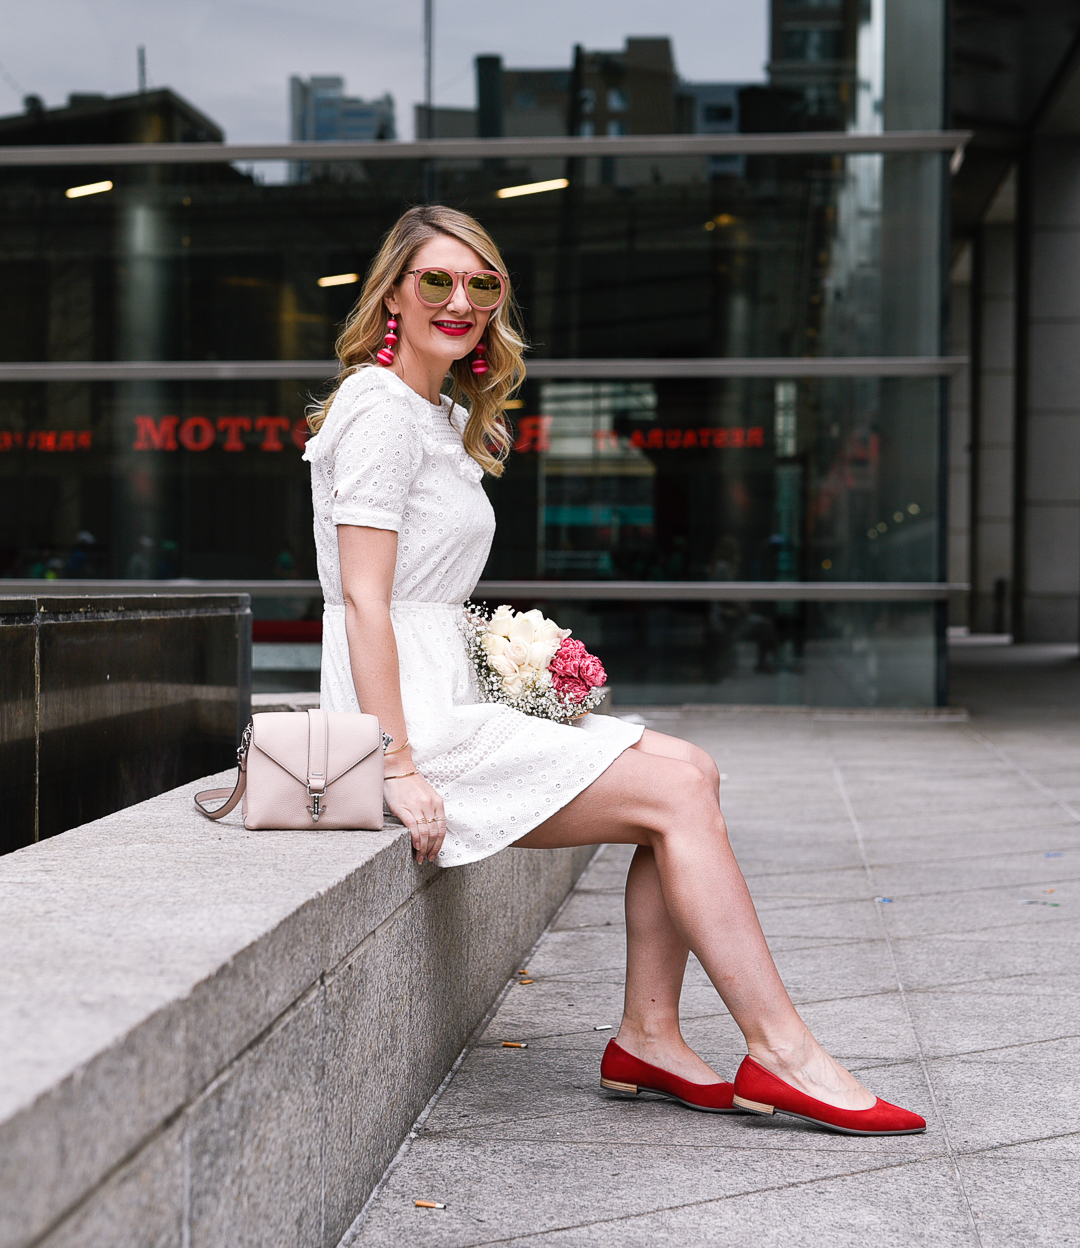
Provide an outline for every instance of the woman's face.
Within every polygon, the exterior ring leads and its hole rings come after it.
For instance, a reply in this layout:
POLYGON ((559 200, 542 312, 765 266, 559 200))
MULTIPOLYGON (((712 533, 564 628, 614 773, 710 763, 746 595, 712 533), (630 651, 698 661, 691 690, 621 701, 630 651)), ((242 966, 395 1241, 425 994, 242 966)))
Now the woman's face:
MULTIPOLYGON (((447 368, 455 360, 465 357, 473 350, 484 331, 491 313, 477 311, 469 303, 464 291, 463 283, 459 282, 449 303, 439 308, 431 308, 416 297, 414 276, 409 272, 392 291, 387 300, 387 305, 399 323, 398 334, 403 348, 445 362, 447 368)), ((410 270, 437 267, 455 274, 473 272, 490 267, 472 249, 455 239, 440 235, 427 241, 416 253, 409 266, 410 270)))

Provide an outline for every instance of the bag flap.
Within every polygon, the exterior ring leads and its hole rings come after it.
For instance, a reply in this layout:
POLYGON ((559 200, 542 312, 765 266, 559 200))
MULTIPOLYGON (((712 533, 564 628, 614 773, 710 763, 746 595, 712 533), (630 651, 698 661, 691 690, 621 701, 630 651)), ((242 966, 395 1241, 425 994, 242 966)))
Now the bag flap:
MULTIPOLYGON (((308 736, 308 717, 306 712, 264 712, 253 715, 252 748, 258 749, 303 785, 307 784, 308 736)), ((331 784, 378 748, 381 743, 379 721, 375 716, 362 713, 331 713, 327 713, 329 736, 326 784, 331 784)))
POLYGON ((329 739, 327 773, 327 785, 332 783, 375 751, 381 749, 381 731, 377 716, 363 713, 330 713, 328 715, 329 725, 329 739))

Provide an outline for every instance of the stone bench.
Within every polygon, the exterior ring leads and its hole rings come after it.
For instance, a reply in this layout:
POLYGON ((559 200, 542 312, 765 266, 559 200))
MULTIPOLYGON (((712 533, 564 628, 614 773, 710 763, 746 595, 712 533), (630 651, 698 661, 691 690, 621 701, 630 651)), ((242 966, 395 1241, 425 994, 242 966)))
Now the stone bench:
POLYGON ((231 783, 233 772, 184 786, 0 859, 0 1247, 308 1248, 338 1245, 407 1132, 586 864, 593 851, 506 851, 478 864, 446 871, 413 863, 400 825, 377 832, 247 832, 235 812, 220 825, 205 820, 191 805, 194 790, 231 783))

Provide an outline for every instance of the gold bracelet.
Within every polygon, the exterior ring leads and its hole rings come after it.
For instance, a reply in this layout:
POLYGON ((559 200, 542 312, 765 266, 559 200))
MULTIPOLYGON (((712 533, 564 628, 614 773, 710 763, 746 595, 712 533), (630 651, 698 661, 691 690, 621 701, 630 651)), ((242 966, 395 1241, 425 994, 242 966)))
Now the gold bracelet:
POLYGON ((405 740, 401 745, 391 750, 384 750, 384 758, 402 751, 409 745, 409 740, 407 736, 405 740))
POLYGON ((408 772, 390 776, 384 776, 384 781, 392 779, 403 778, 420 774, 419 771, 414 769, 414 770, 408 772))

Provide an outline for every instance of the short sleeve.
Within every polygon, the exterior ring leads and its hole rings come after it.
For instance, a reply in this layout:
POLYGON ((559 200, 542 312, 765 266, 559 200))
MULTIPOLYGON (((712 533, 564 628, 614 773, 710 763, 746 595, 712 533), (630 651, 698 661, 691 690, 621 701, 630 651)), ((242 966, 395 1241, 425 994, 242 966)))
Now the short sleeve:
POLYGON ((400 531, 411 484, 420 466, 423 452, 414 411, 406 399, 386 386, 374 370, 365 369, 344 381, 327 417, 332 424, 332 478, 333 488, 332 523, 400 531))

